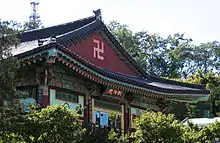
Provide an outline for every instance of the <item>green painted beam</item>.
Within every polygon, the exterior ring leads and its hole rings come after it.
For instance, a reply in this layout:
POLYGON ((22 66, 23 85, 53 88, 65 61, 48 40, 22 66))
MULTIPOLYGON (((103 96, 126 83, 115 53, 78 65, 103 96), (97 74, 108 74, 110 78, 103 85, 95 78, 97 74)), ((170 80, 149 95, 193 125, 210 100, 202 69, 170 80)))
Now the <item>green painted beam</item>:
POLYGON ((161 96, 161 97, 170 99, 174 99, 182 101, 182 100, 188 102, 193 102, 204 101, 208 100, 208 96, 204 94, 182 94, 170 93, 166 93, 149 89, 135 85, 126 83, 125 82, 121 82, 102 75, 91 69, 87 67, 80 62, 67 55, 58 49, 54 48, 56 47, 52 47, 49 49, 45 50, 38 53, 33 54, 21 59, 21 60, 25 60, 36 57, 38 55, 40 55, 46 53, 50 53, 52 49, 53 53, 55 51, 65 57, 69 60, 75 64, 76 64, 82 69, 88 72, 105 81, 112 83, 117 84, 133 89, 138 90, 144 92, 146 92, 161 96), (188 99, 184 97, 190 97, 193 99, 188 99))

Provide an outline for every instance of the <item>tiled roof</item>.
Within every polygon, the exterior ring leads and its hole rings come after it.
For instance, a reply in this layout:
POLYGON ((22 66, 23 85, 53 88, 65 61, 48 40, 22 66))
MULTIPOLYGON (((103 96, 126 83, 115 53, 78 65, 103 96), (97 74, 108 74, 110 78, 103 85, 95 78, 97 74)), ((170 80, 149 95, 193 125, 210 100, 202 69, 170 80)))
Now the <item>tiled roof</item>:
POLYGON ((82 19, 67 23, 54 26, 38 29, 26 31, 19 35, 18 36, 19 39, 21 39, 21 42, 33 41, 34 40, 43 39, 53 36, 51 35, 55 35, 55 36, 64 34, 79 28, 96 20, 96 18, 95 16, 91 16, 91 17, 84 18, 82 19))
POLYGON ((140 77, 127 75, 119 73, 109 71, 105 69, 98 67, 97 67, 91 63, 85 60, 76 54, 64 48, 59 47, 57 48, 66 54, 71 56, 71 57, 80 61, 87 67, 92 69, 97 72, 107 77, 118 80, 119 81, 142 87, 156 90, 161 91, 167 93, 177 93, 182 94, 186 93, 197 94, 207 94, 207 93, 204 86, 200 85, 190 84, 179 82, 174 81, 170 80, 165 80, 169 82, 160 82, 159 80, 155 80, 155 77, 151 76, 147 77, 149 78, 144 78, 140 77))
POLYGON ((12 51, 13 55, 19 54, 24 51, 30 50, 36 47, 35 45, 37 45, 39 39, 45 39, 43 40, 50 38, 52 35, 57 37, 57 41, 66 47, 78 42, 81 40, 86 38, 95 32, 104 31, 116 46, 119 54, 126 60, 128 61, 130 66, 136 71, 138 75, 143 76, 147 74, 130 55, 124 50, 119 43, 112 34, 108 30, 103 22, 96 18, 96 16, 92 16, 90 17, 71 22, 54 26, 45 28, 27 31, 17 36, 21 39, 21 45, 17 49, 13 47, 12 46, 12 51))
POLYGON ((99 32, 104 32, 115 46, 117 49, 118 54, 120 55, 129 62, 139 74, 141 76, 147 76, 147 74, 139 65, 124 49, 116 39, 110 32, 102 21, 98 20, 97 20, 90 23, 79 28, 57 37, 57 41, 66 47, 68 47, 73 44, 90 36, 91 34, 99 32))
MULTIPOLYGON (((50 27, 41 29, 24 32, 22 35, 18 35, 22 42, 21 45, 25 43, 29 43, 29 45, 23 46, 23 51, 18 52, 13 51, 17 57, 21 58, 30 55, 34 53, 39 52, 46 46, 41 46, 37 48, 36 44, 36 40, 41 39, 47 38, 53 35, 57 36, 57 44, 63 46, 58 46, 59 50, 77 59, 85 65, 97 72, 107 77, 126 83, 136 86, 139 86, 144 88, 148 88, 153 90, 162 92, 167 93, 173 93, 182 94, 186 93, 193 94, 207 94, 204 86, 184 83, 160 78, 149 75, 143 71, 143 70, 131 57, 108 30, 102 21, 98 20, 95 16, 83 19, 69 23, 64 24, 50 27), (112 42, 115 46, 120 54, 126 58, 130 63, 134 67, 141 73, 141 77, 125 75, 123 74, 111 72, 101 68, 97 67, 81 58, 64 47, 68 47, 74 43, 80 42, 79 41, 88 37, 92 34, 96 32, 100 32, 100 31, 104 32, 112 42)), ((21 49, 18 47, 18 51, 21 49)))
MULTIPOLYGON (((19 46, 18 47, 12 46, 11 48, 11 52, 13 56, 24 53, 31 50, 36 48, 39 47, 38 44, 38 40, 31 40, 33 41, 29 41, 21 42, 19 46)), ((46 38, 43 40, 47 41, 43 44, 47 44, 48 43, 50 38, 46 38)))
POLYGON ((90 16, 92 17, 89 17, 81 19, 71 22, 54 26, 38 29, 26 31, 18 35, 18 39, 19 38, 21 42, 19 46, 17 47, 13 46, 12 48, 11 46, 11 51, 14 56, 28 51, 38 47, 38 40, 46 41, 44 43, 44 44, 48 43, 48 41, 52 35, 59 37, 61 37, 64 33, 64 35, 69 32, 82 27, 96 20, 96 17, 94 16, 90 16))
POLYGON ((168 80, 166 80, 170 82, 165 83, 157 80, 156 81, 154 77, 142 78, 140 77, 127 75, 119 73, 111 72, 105 69, 96 66, 82 58, 78 55, 65 48, 61 45, 60 44, 52 45, 48 44, 34 49, 29 51, 22 54, 17 55, 17 57, 21 59, 34 54, 39 53, 43 51, 48 50, 52 48, 56 48, 59 53, 64 54, 66 56, 78 61, 80 64, 80 66, 83 66, 107 78, 109 78, 117 81, 120 83, 126 83, 130 85, 131 86, 137 86, 139 87, 161 92, 165 94, 177 94, 181 95, 186 94, 192 94, 190 95, 197 94, 206 95, 208 94, 204 86, 200 85, 188 84, 180 85, 184 83, 168 80))

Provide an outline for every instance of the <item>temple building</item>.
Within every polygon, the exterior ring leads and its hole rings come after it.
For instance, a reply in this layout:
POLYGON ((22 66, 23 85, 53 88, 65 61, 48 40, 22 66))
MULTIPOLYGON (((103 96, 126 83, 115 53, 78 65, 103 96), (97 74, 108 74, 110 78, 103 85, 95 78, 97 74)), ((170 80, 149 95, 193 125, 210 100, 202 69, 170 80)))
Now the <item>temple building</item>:
POLYGON ((63 24, 24 32, 18 36, 22 43, 16 48, 12 47, 12 54, 21 61, 21 75, 22 79, 17 89, 23 91, 27 91, 26 97, 28 103, 29 99, 34 99, 44 108, 50 105, 60 104, 64 104, 70 109, 82 108, 81 120, 85 123, 93 123, 99 126, 107 126, 109 123, 109 113, 113 111, 118 113, 116 124, 117 127, 125 130, 135 127, 134 118, 139 115, 144 111, 148 109, 158 111, 162 111, 166 108, 164 103, 169 101, 180 102, 185 102, 196 103, 200 101, 205 101, 209 98, 204 86, 184 83, 165 79, 149 75, 139 65, 124 49, 103 23, 100 10, 97 10, 93 16, 63 24))

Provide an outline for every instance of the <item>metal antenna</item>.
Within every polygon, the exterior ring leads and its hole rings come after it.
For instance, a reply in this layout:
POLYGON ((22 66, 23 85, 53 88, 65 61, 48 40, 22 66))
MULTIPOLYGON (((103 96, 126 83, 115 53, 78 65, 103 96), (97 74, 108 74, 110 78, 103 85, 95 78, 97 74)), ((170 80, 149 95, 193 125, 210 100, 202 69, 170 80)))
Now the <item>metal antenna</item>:
POLYGON ((39 2, 36 0, 32 0, 30 4, 31 4, 32 12, 32 13, 29 18, 30 18, 30 21, 34 23, 38 22, 36 21, 39 17, 37 9, 38 9, 39 2))

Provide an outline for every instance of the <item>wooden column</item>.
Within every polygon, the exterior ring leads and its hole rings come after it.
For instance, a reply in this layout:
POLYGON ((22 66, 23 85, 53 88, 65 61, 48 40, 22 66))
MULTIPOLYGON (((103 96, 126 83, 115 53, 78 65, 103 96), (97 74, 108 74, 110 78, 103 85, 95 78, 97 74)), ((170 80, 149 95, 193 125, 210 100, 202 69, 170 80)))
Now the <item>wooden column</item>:
POLYGON ((127 111, 128 119, 128 132, 131 128, 131 110, 130 103, 127 107, 127 111))
POLYGON ((48 91, 48 86, 46 85, 42 85, 44 84, 38 86, 38 102, 41 106, 42 108, 46 108, 49 103, 47 102, 49 102, 48 97, 49 97, 48 94, 49 96, 48 91))
POLYGON ((1 92, 0 95, 0 106, 3 105, 3 98, 1 92))
POLYGON ((128 132, 131 127, 131 110, 130 105, 131 103, 134 99, 134 97, 132 93, 131 92, 127 92, 124 96, 125 104, 124 108, 125 112, 125 131, 128 132))
POLYGON ((48 68, 44 67, 42 68, 37 69, 37 77, 39 81, 40 85, 38 87, 38 99, 37 97, 38 101, 37 100, 38 104, 40 104, 42 108, 46 108, 49 104, 49 96, 48 81, 48 68))
POLYGON ((125 128, 125 109, 123 103, 121 106, 121 113, 122 111, 121 115, 122 113, 121 124, 121 128, 123 132, 125 128))
POLYGON ((128 104, 125 104, 124 107, 124 129, 126 133, 129 131, 130 125, 130 110, 128 104))
POLYGON ((92 99, 92 122, 93 124, 95 120, 94 117, 94 108, 95 110, 94 105, 95 99, 93 97, 92 99))
POLYGON ((92 123, 92 99, 90 95, 88 94, 90 93, 86 93, 85 99, 84 102, 84 121, 85 125, 87 125, 91 123, 92 123))
POLYGON ((88 101, 87 94, 84 99, 84 120, 85 126, 88 122, 88 101))

